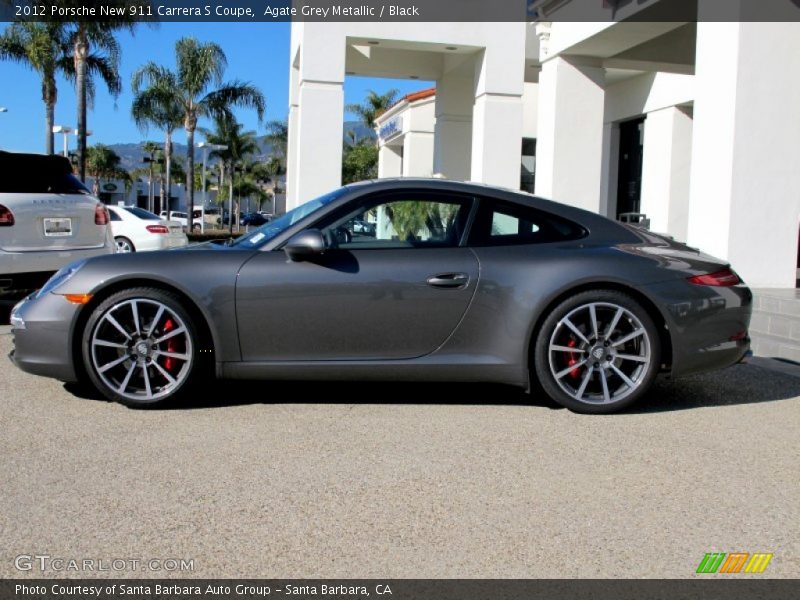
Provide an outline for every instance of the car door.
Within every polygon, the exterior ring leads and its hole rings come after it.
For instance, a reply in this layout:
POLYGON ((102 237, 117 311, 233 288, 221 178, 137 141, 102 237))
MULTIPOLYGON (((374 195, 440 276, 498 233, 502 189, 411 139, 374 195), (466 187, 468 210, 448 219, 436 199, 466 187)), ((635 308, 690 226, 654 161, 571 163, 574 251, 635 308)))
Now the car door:
POLYGON ((241 268, 237 284, 236 304, 243 361, 304 361, 406 359, 426 355, 437 349, 457 327, 471 301, 478 282, 478 263, 473 251, 461 245, 466 224, 474 205, 473 198, 414 191, 379 195, 356 201, 311 227, 319 228, 326 237, 328 250, 313 261, 291 262, 281 250, 259 252, 241 268), (374 223, 374 228, 354 230, 356 219, 374 223))

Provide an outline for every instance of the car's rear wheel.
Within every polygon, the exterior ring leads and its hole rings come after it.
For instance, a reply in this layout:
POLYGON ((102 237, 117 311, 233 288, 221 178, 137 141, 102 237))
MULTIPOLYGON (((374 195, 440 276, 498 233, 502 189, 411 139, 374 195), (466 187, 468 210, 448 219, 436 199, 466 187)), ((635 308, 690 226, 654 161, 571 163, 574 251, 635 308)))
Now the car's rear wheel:
POLYGON ((114 294, 99 304, 91 314, 83 334, 83 357, 86 370, 92 382, 107 398, 134 407, 149 407, 174 399, 186 392, 195 378, 198 359, 198 339, 196 327, 177 297, 166 291, 150 288, 135 288, 114 294))
POLYGON ((122 236, 115 237, 116 249, 117 253, 131 253, 136 251, 135 247, 131 240, 127 238, 122 236))
POLYGON ((656 376, 660 365, 660 342, 656 326, 646 310, 634 299, 626 294, 612 290, 600 290, 579 293, 558 305, 547 317, 543 324, 535 346, 534 367, 538 379, 547 394, 556 402, 576 412, 600 414, 615 412, 633 403, 649 390, 656 376))

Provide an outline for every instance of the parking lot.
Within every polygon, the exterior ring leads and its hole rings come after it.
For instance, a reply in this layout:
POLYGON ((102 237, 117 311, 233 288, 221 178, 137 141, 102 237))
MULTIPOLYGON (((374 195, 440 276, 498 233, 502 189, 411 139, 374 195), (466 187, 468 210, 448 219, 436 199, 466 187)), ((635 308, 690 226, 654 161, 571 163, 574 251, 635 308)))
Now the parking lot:
POLYGON ((12 344, 7 325, 0 331, 2 411, 0 415, 0 577, 41 576, 14 568, 18 554, 40 554, 69 558, 180 558, 194 560, 193 573, 120 572, 116 575, 221 577, 690 577, 706 552, 771 552, 775 555, 764 577, 800 577, 800 380, 793 366, 782 372, 750 364, 709 375, 659 383, 654 393, 630 413, 605 417, 576 415, 501 386, 227 383, 208 391, 211 398, 176 410, 133 411, 55 382, 18 372, 5 358, 12 344))

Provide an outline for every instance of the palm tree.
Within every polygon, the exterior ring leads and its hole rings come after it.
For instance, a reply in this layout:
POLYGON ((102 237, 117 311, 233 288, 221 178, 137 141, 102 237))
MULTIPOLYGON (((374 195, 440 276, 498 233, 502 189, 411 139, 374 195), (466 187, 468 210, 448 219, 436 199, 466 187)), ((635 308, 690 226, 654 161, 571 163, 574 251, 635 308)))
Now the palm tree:
POLYGON ((284 161, 284 167, 287 154, 288 138, 288 124, 287 120, 273 120, 266 124, 267 133, 263 139, 272 147, 272 154, 284 161))
MULTIPOLYGON (((259 150, 254 131, 242 131, 243 125, 237 122, 231 114, 224 114, 215 118, 215 131, 201 129, 208 143, 227 146, 225 150, 216 150, 211 152, 210 156, 221 161, 230 174, 229 189, 229 214, 238 214, 238 207, 234 210, 233 204, 235 171, 237 165, 241 166, 249 156, 256 154, 259 150)), ((232 232, 233 219, 231 217, 230 224, 232 232)))
MULTIPOLYGON (((79 173, 81 180, 85 180, 86 168, 87 108, 93 95, 94 89, 92 78, 93 73, 99 75, 110 93, 115 97, 119 95, 122 87, 119 72, 121 50, 114 34, 119 30, 133 31, 135 22, 126 10, 122 16, 114 20, 98 21, 88 20, 71 22, 72 29, 70 35, 73 51, 77 106, 77 120, 76 127, 78 131, 77 148, 79 173), (98 68, 92 69, 92 63, 96 64, 98 68)), ((64 4, 73 4, 67 0, 64 4)))
MULTIPOLYGON (((200 42, 191 36, 178 40, 175 46, 177 69, 174 73, 152 61, 134 72, 133 83, 135 88, 140 89, 145 85, 157 89, 160 97, 170 97, 181 108, 187 139, 187 173, 194 173, 194 136, 199 119, 208 116, 219 118, 232 116, 231 107, 238 106, 255 108, 260 121, 265 108, 265 99, 260 90, 251 84, 238 81, 223 83, 222 78, 227 62, 226 56, 220 46, 212 42, 200 42), (168 89, 163 87, 164 82, 172 81, 176 84, 168 89)), ((187 183, 188 211, 188 224, 190 232, 193 224, 194 190, 193 178, 189 177, 187 183)))
POLYGON ((93 187, 93 192, 95 196, 99 195, 100 187, 102 179, 129 179, 128 173, 120 167, 120 157, 110 148, 102 144, 98 144, 87 149, 86 158, 86 167, 89 174, 94 178, 93 187))
POLYGON ((58 95, 56 76, 59 72, 70 76, 71 64, 69 57, 69 47, 65 29, 62 23, 50 22, 44 23, 26 21, 11 23, 0 36, 0 58, 11 60, 25 64, 38 73, 41 80, 42 99, 46 109, 46 154, 54 154, 54 113, 58 95))
POLYGON ((174 95, 161 92, 173 88, 177 83, 173 78, 172 72, 166 70, 163 74, 168 80, 157 82, 143 89, 138 86, 141 82, 134 80, 132 87, 135 96, 132 107, 132 115, 137 126, 145 133, 151 125, 165 131, 165 139, 163 152, 165 163, 165 172, 162 195, 162 204, 167 211, 171 210, 171 198, 173 142, 173 135, 175 130, 180 127, 183 121, 183 112, 180 106, 175 101, 174 95), (164 198, 167 198, 164 206, 164 198))
POLYGON ((391 89, 383 94, 379 94, 372 90, 369 90, 366 99, 360 104, 347 104, 346 110, 357 115, 364 125, 370 129, 374 129, 376 125, 375 120, 393 105, 399 93, 397 89, 391 89))

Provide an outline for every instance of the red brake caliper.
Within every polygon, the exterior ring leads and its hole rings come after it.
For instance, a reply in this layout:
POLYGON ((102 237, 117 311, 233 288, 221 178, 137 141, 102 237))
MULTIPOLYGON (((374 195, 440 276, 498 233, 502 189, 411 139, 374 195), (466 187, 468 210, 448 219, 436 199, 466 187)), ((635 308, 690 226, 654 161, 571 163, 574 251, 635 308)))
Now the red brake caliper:
MULTIPOLYGON (((570 367, 578 363, 575 353, 568 353, 568 358, 567 365, 570 367)), ((570 371, 569 374, 573 379, 578 379, 580 372, 580 368, 575 368, 570 371)), ((567 344, 567 346, 571 348, 576 347, 577 344, 574 338, 570 338, 567 344)))
MULTIPOLYGON (((176 338, 172 337, 166 341, 166 351, 173 353, 177 351, 176 338)), ((169 357, 165 357, 164 364, 165 369, 169 372, 172 372, 176 362, 174 358, 167 356, 169 357)), ((165 323, 163 330, 164 335, 175 328, 175 324, 172 319, 168 318, 165 323)))

